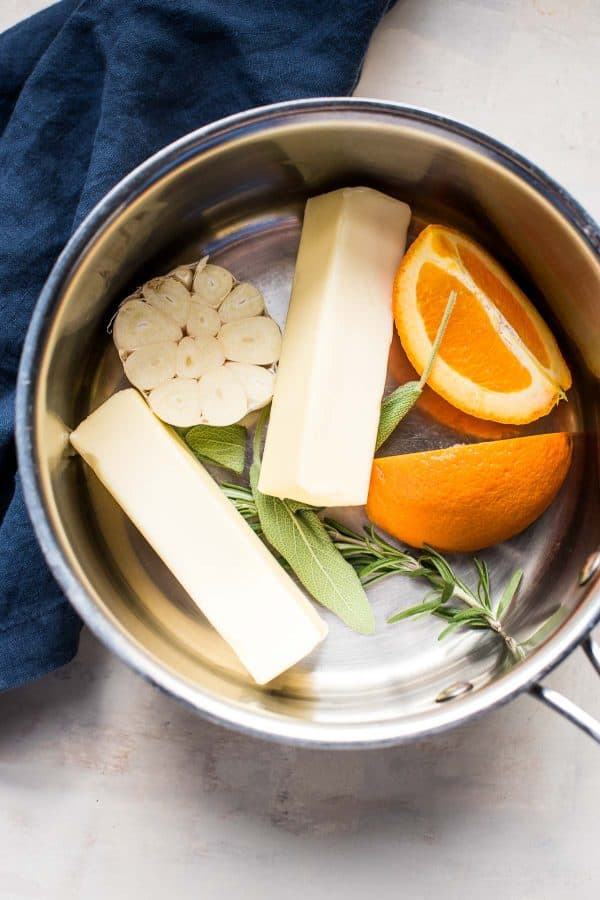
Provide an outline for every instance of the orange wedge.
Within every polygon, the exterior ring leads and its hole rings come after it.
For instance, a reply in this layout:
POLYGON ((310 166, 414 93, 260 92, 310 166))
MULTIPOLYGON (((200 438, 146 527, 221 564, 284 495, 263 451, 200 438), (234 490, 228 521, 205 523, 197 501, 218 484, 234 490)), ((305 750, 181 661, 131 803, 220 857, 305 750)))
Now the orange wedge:
POLYGON ((532 304, 508 275, 483 248, 459 232, 439 225, 430 225, 420 234, 405 256, 395 278, 393 294, 394 315, 399 336, 408 358, 420 375, 424 370, 451 291, 456 291, 457 299, 428 382, 429 386, 455 407, 472 416, 503 423, 522 424, 534 421, 550 411, 571 385, 571 375, 554 337, 532 304))
POLYGON ((427 544, 441 551, 472 552, 508 539, 522 531, 540 516, 556 496, 568 472, 572 454, 570 434, 562 432, 452 447, 445 449, 374 459, 366 512, 372 522, 404 543, 417 547, 427 544))
MULTIPOLYGON (((461 411, 449 403, 425 384, 422 392, 415 405, 429 416, 436 422, 464 435, 490 441, 517 436, 520 430, 518 426, 477 418, 461 411)), ((418 380, 418 374, 408 359, 396 333, 392 339, 389 355, 389 373, 398 386, 410 381, 418 380)))

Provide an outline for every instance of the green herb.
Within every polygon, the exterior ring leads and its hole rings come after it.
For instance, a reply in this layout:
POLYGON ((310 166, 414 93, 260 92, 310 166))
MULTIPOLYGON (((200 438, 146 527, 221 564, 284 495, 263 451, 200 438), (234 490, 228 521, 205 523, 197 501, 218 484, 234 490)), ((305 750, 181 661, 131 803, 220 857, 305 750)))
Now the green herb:
POLYGON ((382 400, 376 445, 376 449, 379 449, 418 400, 428 379, 435 360, 456 300, 456 291, 451 291, 442 320, 438 329, 429 360, 421 378, 417 381, 406 382, 382 400))
POLYGON ((477 587, 474 591, 461 579, 442 555, 430 548, 415 557, 386 540, 371 526, 362 535, 332 520, 325 520, 337 548, 354 565, 363 584, 371 584, 389 575, 397 574, 426 579, 432 588, 422 603, 400 612, 390 618, 389 623, 430 613, 449 622, 439 636, 440 640, 458 627, 491 630, 503 640, 514 659, 522 659, 525 655, 522 647, 505 631, 503 623, 524 574, 519 570, 514 573, 504 589, 499 601, 495 604, 492 597, 488 566, 476 557, 473 561, 478 577, 477 587))
POLYGON ((262 536, 262 531, 258 516, 256 503, 251 490, 247 487, 232 483, 226 482, 222 482, 219 486, 225 495, 234 505, 237 510, 256 533, 262 536))
POLYGON ((246 429, 240 425, 235 424, 223 427, 206 425, 197 425, 186 431, 183 437, 190 448, 201 461, 207 461, 239 474, 243 473, 245 461, 246 429))
POLYGON ((230 485, 222 487, 255 531, 262 533, 267 542, 283 557, 311 596, 341 618, 350 627, 359 633, 368 634, 374 632, 374 618, 367 596, 355 571, 336 548, 326 528, 313 507, 293 500, 283 500, 263 494, 258 489, 260 469, 260 442, 268 410, 264 410, 256 427, 250 476, 251 494, 238 487, 232 492, 230 485))
POLYGON ((490 630, 500 637, 515 660, 523 659, 525 655, 523 648, 505 630, 503 621, 522 579, 523 574, 521 570, 516 571, 508 582, 498 603, 494 603, 491 592, 488 567, 484 562, 475 558, 473 562, 478 574, 477 588, 473 590, 461 579, 441 555, 429 548, 416 561, 417 567, 411 575, 425 577, 433 587, 423 603, 402 611, 391 617, 387 622, 391 623, 428 613, 443 619, 448 623, 438 636, 440 640, 458 628, 465 627, 476 630, 490 630), (505 603, 502 613, 499 607, 505 603), (456 605, 457 600, 462 605, 456 605))
MULTIPOLYGON (((522 570, 515 571, 504 588, 497 602, 493 600, 489 572, 486 564, 478 559, 473 561, 477 576, 477 585, 473 590, 461 579, 442 555, 429 548, 424 553, 414 556, 386 540, 371 527, 359 533, 332 519, 324 519, 322 524, 335 548, 354 569, 363 585, 367 586, 393 574, 425 579, 431 587, 423 602, 400 612, 390 618, 389 623, 431 614, 448 622, 440 635, 440 640, 457 628, 490 631, 497 635, 515 660, 523 659, 528 650, 542 642, 557 626, 565 613, 561 607, 532 635, 520 644, 505 629, 505 621, 522 579, 522 570)), ((224 492, 257 533, 261 535, 261 527, 251 492, 246 488, 233 485, 221 485, 224 492)))

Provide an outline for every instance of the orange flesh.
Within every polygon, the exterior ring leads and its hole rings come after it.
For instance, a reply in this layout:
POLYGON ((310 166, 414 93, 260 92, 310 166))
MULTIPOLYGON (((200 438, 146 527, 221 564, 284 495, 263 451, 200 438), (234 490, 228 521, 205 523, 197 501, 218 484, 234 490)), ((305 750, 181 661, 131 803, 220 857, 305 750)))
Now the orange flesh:
POLYGON ((505 318, 511 325, 531 352, 543 366, 549 366, 550 362, 547 352, 534 325, 513 294, 492 272, 479 257, 465 246, 459 245, 460 257, 465 267, 477 285, 491 300, 505 318))
POLYGON ((455 248, 445 235, 434 231, 431 238, 431 244, 432 248, 439 256, 446 257, 454 257, 456 254, 455 248))
POLYGON ((456 291, 457 299, 439 350, 439 357, 458 373, 485 388, 501 392, 515 392, 527 388, 531 383, 531 375, 507 348, 495 330, 478 300, 460 281, 432 263, 425 261, 420 270, 416 288, 417 306, 423 320, 428 337, 433 343, 452 289, 456 291), (484 353, 473 353, 473 346, 484 349, 484 353))
MULTIPOLYGON (((518 428, 513 425, 507 425, 481 419, 463 412, 449 403, 426 385, 416 403, 416 407, 432 417, 435 421, 460 433, 489 440, 494 440, 518 435, 518 428)), ((389 361, 389 373, 398 385, 403 384, 408 381, 416 381, 420 377, 408 359, 397 334, 394 334, 390 348, 389 361)))

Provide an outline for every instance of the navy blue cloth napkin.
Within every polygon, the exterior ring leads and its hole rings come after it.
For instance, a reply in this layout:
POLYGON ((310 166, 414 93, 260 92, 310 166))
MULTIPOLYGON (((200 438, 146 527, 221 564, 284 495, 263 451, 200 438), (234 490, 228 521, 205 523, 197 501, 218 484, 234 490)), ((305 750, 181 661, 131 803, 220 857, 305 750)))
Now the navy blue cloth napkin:
POLYGON ((76 654, 81 624, 48 571, 29 522, 16 469, 13 434, 15 382, 20 352, 35 300, 56 257, 83 216, 125 174, 159 148, 199 126, 242 109, 288 99, 350 93, 356 82, 372 31, 390 3, 384 0, 64 0, 0 36, 0 690, 15 686, 63 665, 76 654))

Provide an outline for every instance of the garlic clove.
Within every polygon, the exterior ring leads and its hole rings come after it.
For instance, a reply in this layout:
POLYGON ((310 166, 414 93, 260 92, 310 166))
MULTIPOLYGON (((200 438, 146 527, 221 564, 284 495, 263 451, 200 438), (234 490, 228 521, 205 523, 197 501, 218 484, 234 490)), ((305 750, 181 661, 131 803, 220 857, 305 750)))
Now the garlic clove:
POLYGON ((202 408, 205 421, 209 424, 217 426, 223 426, 236 423, 245 416, 248 406, 246 394, 238 380, 226 367, 222 366, 203 375, 199 383, 202 408))
POLYGON ((225 360, 221 345, 214 337, 206 336, 196 338, 188 336, 183 338, 176 347, 176 373, 179 378, 198 378, 213 369, 222 366, 225 360))
POLYGON ((128 356, 124 363, 124 370, 127 378, 134 386, 143 391, 150 390, 175 377, 177 358, 177 343, 169 341, 153 344, 136 349, 128 356))
POLYGON ((225 369, 231 371, 246 393, 249 411, 260 409, 269 403, 274 393, 275 377, 274 372, 257 365, 229 361, 225 363, 225 369))
POLYGON ((204 303, 214 308, 218 307, 233 287, 234 280, 232 274, 227 270, 217 265, 207 264, 201 269, 196 271, 193 283, 193 302, 204 303))
POLYGON ((191 292, 194 274, 194 267, 192 266, 180 265, 169 273, 169 277, 173 277, 179 281, 185 286, 187 290, 191 292))
POLYGON ((266 316, 258 316, 249 318, 239 319, 226 323, 222 326, 218 334, 218 339, 222 346, 226 358, 232 361, 260 365, 268 365, 278 361, 281 349, 281 333, 276 323, 270 318, 266 316))
POLYGON ((216 335, 220 328, 221 324, 220 318, 218 313, 215 309, 203 303, 191 302, 190 309, 186 325, 186 330, 191 337, 212 336, 216 335))
POLYGON ((160 385, 151 391, 148 397, 149 404, 155 414, 164 422, 179 427, 190 427, 200 423, 202 419, 202 400, 199 382, 190 379, 177 378, 160 385))
POLYGON ((249 283, 243 283, 236 285, 219 307, 219 315, 223 323, 229 322, 242 318, 246 318, 261 315, 265 308, 264 299, 262 295, 255 286, 249 283))
POLYGON ((165 315, 159 310, 140 299, 131 299, 122 304, 116 316, 113 327, 113 338, 116 346, 121 354, 126 353, 147 345, 169 341, 178 341, 182 335, 181 329, 173 319, 165 315))
POLYGON ((186 325, 191 303, 191 296, 186 286, 174 277, 152 279, 143 286, 142 291, 145 299, 150 305, 171 318, 182 328, 186 325))

